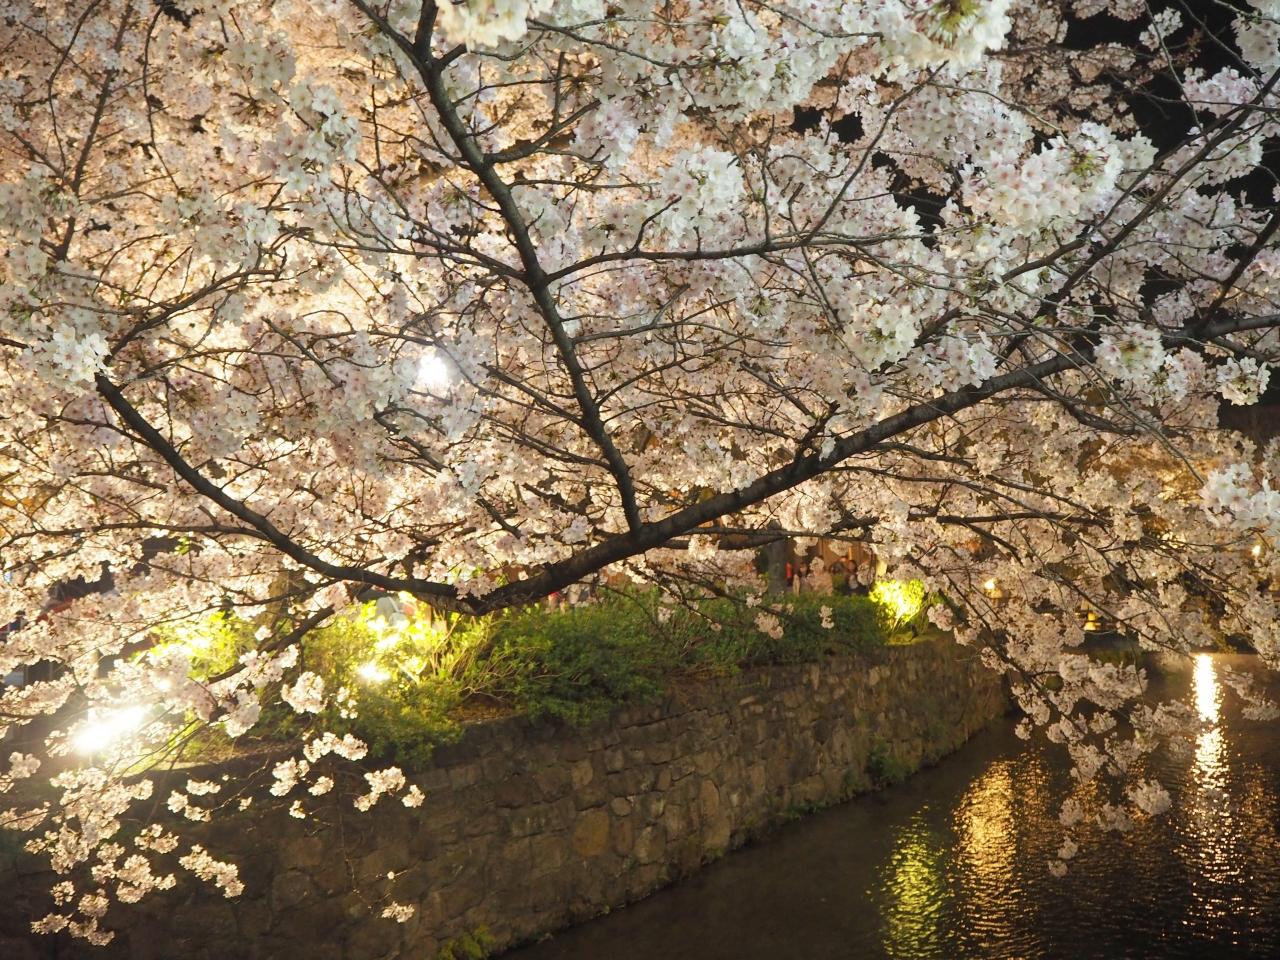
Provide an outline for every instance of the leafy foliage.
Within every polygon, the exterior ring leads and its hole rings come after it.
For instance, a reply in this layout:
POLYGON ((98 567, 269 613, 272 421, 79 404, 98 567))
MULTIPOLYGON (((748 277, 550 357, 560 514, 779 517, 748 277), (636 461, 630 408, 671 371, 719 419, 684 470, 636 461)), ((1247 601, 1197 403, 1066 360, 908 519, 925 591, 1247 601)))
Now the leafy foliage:
POLYGON ((873 585, 869 594, 890 630, 896 631, 905 630, 917 635, 928 626, 927 614, 930 607, 946 601, 940 594, 928 591, 920 579, 904 580, 880 580, 873 585))
MULTIPOLYGON (((321 717, 327 729, 360 737, 374 755, 411 767, 422 765, 437 745, 454 739, 460 731, 460 719, 480 708, 512 710, 580 725, 600 720, 620 704, 653 700, 679 675, 723 675, 745 666, 800 662, 867 649, 888 642, 892 622, 881 605, 866 597, 801 595, 770 603, 770 612, 783 626, 776 636, 761 630, 755 621, 760 609, 737 597, 720 597, 672 610, 662 609, 657 593, 627 591, 593 603, 556 610, 535 606, 485 618, 442 619, 416 615, 392 627, 367 603, 352 617, 337 617, 305 636, 302 666, 323 678, 327 689, 337 692, 321 717), (359 691, 357 709, 343 691, 359 691)), ((194 650, 193 669, 206 676, 226 669, 249 646, 252 626, 222 614, 169 632, 165 640, 194 650)), ((289 710, 275 709, 261 732, 268 737, 291 734, 302 720, 289 710)), ((198 745, 201 751, 215 750, 220 741, 198 745)))
POLYGON ((900 782, 910 775, 911 769, 907 763, 893 753, 889 746, 882 741, 876 741, 871 747, 867 755, 866 772, 875 786, 889 786, 900 782))

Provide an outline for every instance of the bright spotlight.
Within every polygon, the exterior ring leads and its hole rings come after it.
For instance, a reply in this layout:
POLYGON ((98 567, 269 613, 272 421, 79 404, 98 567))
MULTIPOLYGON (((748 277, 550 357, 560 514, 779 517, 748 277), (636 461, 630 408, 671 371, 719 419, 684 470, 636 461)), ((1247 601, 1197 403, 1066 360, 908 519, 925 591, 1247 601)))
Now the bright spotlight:
POLYGON ((376 684, 384 682, 390 678, 390 674, 385 671, 376 661, 368 661, 357 668, 356 673, 364 681, 372 684, 376 684))
POLYGON ((452 370, 449 362, 439 350, 432 348, 418 361, 416 381, 417 388, 432 392, 442 392, 447 389, 452 381, 452 370))
POLYGON ((103 710, 91 709, 86 721, 72 739, 72 744, 77 753, 90 754, 102 751, 112 746, 143 725, 147 715, 147 710, 143 705, 103 710))

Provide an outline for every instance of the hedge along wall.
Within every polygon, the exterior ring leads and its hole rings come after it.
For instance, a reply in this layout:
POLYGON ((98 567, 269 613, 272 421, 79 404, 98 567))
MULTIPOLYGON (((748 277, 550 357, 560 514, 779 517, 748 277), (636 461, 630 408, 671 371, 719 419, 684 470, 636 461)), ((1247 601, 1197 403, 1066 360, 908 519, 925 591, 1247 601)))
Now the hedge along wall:
MULTIPOLYGON (((104 951, 0 929, 0 955, 15 960, 45 956, 183 960, 304 957, 325 960, 451 956, 471 940, 494 952, 644 896, 799 812, 843 800, 949 753, 1008 707, 999 678, 977 664, 972 653, 940 639, 811 664, 757 668, 714 681, 681 683, 663 703, 620 710, 608 723, 581 730, 514 717, 471 725, 458 743, 438 749, 431 768, 412 778, 428 795, 416 811, 386 799, 365 815, 337 799, 313 821, 245 815, 211 825, 207 844, 219 857, 239 862, 247 892, 228 902, 194 883, 130 909, 112 908, 106 926, 118 928, 117 942, 104 951), (378 917, 388 873, 396 874, 394 897, 417 906, 416 916, 402 925, 378 917)), ((0 885, 9 912, 28 908, 4 889, 17 882, 20 901, 38 900, 47 876, 10 874, 0 885)))

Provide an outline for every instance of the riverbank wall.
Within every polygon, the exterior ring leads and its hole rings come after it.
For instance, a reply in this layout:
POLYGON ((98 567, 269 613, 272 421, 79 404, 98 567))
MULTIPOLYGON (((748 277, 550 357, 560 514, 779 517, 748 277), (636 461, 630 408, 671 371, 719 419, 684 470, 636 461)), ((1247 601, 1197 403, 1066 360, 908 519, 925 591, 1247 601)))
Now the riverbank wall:
POLYGON ((77 957, 204 960, 458 958, 491 954, 629 903, 693 871, 782 822, 900 778, 944 756, 1009 708, 1001 679, 980 665, 973 652, 938 639, 814 663, 764 667, 709 681, 678 683, 660 703, 619 709, 607 722, 581 729, 513 716, 469 725, 459 742, 437 749, 429 768, 409 777, 427 796, 416 810, 387 799, 366 814, 351 808, 354 786, 318 800, 308 820, 291 819, 282 809, 229 815, 197 832, 211 853, 238 864, 246 891, 233 901, 190 879, 133 907, 112 906, 104 922, 118 934, 107 948, 88 948, 59 937, 34 937, 15 927, 40 911, 50 878, 19 857, 0 867, 0 889, 9 919, 0 929, 0 955, 13 960, 77 957), (390 900, 415 908, 405 924, 381 918, 390 900))

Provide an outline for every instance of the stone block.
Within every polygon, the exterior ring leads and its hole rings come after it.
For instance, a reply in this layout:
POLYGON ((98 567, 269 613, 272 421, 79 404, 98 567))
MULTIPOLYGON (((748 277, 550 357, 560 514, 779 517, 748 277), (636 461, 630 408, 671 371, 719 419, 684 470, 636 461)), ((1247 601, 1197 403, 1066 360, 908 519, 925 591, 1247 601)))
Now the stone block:
POLYGON ((585 789, 595 778, 595 767, 591 760, 585 758, 573 763, 570 768, 570 780, 573 790, 579 792, 585 789))
POLYGON ((648 864, 661 860, 666 848, 666 836, 664 830, 655 826, 648 826, 640 830, 634 839, 631 855, 639 864, 648 864))
POLYGON ((605 751, 604 756, 604 768, 607 773, 616 773, 622 771, 626 764, 626 759, 623 751, 619 748, 612 748, 605 751))
POLYGON ((318 895, 318 889, 308 873, 296 869, 289 869, 277 875, 271 885, 271 899, 273 911, 287 910, 294 907, 309 899, 315 899, 318 895))
POLYGON ((30 938, 24 938, 20 940, 12 938, 0 938, 0 956, 8 960, 42 960, 42 955, 30 938))
POLYGON ((628 818, 615 820, 612 829, 612 850, 620 857, 628 857, 632 855, 635 841, 635 832, 632 820, 628 818))
POLYGON ((699 787, 698 796, 698 806, 701 816, 705 819, 717 817, 720 810, 720 791, 711 779, 703 779, 699 787))
POLYGON ((319 865, 327 856, 325 840, 319 836, 302 836, 289 839, 280 844, 278 858, 280 865, 293 868, 307 868, 319 865))
POLYGON ((597 857, 604 853, 608 846, 610 830, 610 816, 603 808, 594 808, 580 814, 571 834, 571 841, 574 851, 581 857, 588 859, 597 857))
POLYGON ((714 858, 729 848, 733 825, 728 813, 721 813, 704 820, 704 847, 706 854, 709 858, 714 858))
POLYGON ((393 921, 376 918, 369 922, 356 925, 350 929, 345 941, 345 956, 351 960, 392 960, 400 955, 401 933, 398 925, 393 921))

